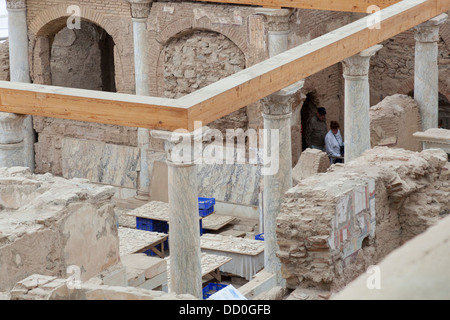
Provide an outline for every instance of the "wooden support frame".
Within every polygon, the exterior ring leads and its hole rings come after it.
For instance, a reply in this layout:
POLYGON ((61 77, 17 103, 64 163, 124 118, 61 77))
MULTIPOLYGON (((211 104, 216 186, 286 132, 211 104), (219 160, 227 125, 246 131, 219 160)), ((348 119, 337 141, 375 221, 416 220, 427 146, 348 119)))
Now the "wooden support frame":
POLYGON ((328 0, 194 0, 201 2, 209 2, 229 4, 261 6, 267 8, 293 8, 310 9, 321 10, 336 11, 351 12, 368 13, 367 11, 369 7, 374 5, 382 9, 401 1, 402 0, 328 0))
POLYGON ((450 0, 404 0, 378 12, 377 20, 374 20, 374 15, 370 15, 289 50, 178 99, 169 99, 75 89, 0 81, 0 111, 83 121, 153 129, 175 130, 179 129, 194 130, 195 121, 201 121, 202 125, 206 125, 322 70, 328 67, 428 20, 450 10, 450 0), (374 22, 378 22, 381 28, 374 28, 374 22))

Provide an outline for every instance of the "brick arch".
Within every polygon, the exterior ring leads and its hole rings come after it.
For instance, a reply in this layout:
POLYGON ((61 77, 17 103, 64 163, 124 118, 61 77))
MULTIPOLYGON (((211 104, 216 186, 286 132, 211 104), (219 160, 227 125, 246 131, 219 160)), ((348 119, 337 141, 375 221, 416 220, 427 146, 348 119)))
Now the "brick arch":
MULTIPOLYGON (((37 13, 35 18, 29 23, 29 31, 33 33, 36 36, 47 36, 56 34, 59 31, 65 26, 67 20, 72 14, 67 12, 68 5, 56 5, 37 13)), ((101 14, 85 6, 80 6, 80 15, 81 19, 91 22, 103 28, 115 41, 116 45, 120 46, 121 44, 116 41, 118 38, 119 32, 113 23, 112 23, 101 14)))
POLYGON ((160 55, 164 47, 172 40, 184 34, 196 31, 201 31, 212 32, 224 35, 227 38, 234 44, 235 44, 245 57, 246 67, 248 67, 249 55, 249 48, 247 44, 246 37, 232 27, 218 27, 211 23, 210 19, 205 16, 200 19, 186 18, 180 19, 168 25, 160 32, 156 38, 156 44, 150 47, 150 57, 153 57, 150 61, 150 70, 151 74, 150 77, 152 80, 150 86, 151 86, 150 91, 152 95, 157 95, 158 87, 158 73, 160 61, 160 55))
MULTIPOLYGON (((72 14, 67 12, 68 5, 57 5, 38 12, 28 25, 29 32, 33 35, 35 39, 41 37, 52 37, 58 32, 66 26, 67 20, 72 14)), ((122 49, 127 45, 121 42, 118 29, 105 17, 100 13, 86 6, 80 6, 80 17, 82 21, 86 21, 94 24, 104 29, 112 38, 116 47, 115 50, 118 54, 115 57, 115 70, 116 74, 120 74, 116 79, 116 87, 118 92, 122 92, 126 86, 123 79, 125 79, 122 58, 122 49), (121 83, 117 83, 118 79, 122 79, 121 83)), ((33 44, 33 50, 37 50, 36 49, 33 44)))

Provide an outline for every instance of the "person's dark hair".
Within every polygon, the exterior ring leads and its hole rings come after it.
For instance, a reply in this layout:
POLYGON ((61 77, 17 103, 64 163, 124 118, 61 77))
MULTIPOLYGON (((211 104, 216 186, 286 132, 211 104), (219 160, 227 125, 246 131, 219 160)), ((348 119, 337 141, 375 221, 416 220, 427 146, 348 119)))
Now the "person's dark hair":
POLYGON ((336 121, 331 121, 330 124, 330 129, 332 130, 336 129, 339 129, 340 127, 339 123, 336 121))

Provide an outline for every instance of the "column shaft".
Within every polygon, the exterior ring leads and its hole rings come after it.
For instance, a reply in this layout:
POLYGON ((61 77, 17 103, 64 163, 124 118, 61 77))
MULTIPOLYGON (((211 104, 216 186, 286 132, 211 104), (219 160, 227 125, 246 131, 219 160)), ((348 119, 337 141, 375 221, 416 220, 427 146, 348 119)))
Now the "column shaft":
POLYGON ((415 27, 415 37, 416 41, 415 48, 415 66, 414 89, 414 98, 418 103, 420 111, 423 131, 438 127, 438 97, 439 93, 438 84, 438 53, 439 27, 447 18, 447 14, 443 14, 415 27))
POLYGON ((8 25, 10 61, 10 80, 13 82, 20 82, 29 83, 31 82, 29 72, 28 49, 27 22, 26 24, 26 8, 21 9, 8 9, 8 25))
POLYGON ((345 138, 345 162, 350 161, 360 156, 365 151, 370 149, 370 122, 369 113, 370 101, 368 77, 366 76, 348 76, 344 75, 345 79, 345 114, 344 118, 345 124, 344 136, 345 138))
MULTIPOLYGON (((150 96, 149 70, 149 61, 148 57, 149 53, 147 26, 147 18, 133 18, 134 59, 135 63, 135 86, 137 95, 150 96)), ((143 128, 138 128, 138 145, 140 149, 141 157, 140 155, 141 164, 138 183, 137 197, 144 200, 148 200, 150 189, 150 176, 148 160, 149 137, 150 133, 149 129, 143 128)))
POLYGON ((281 263, 277 255, 279 248, 276 233, 276 220, 279 213, 285 192, 292 187, 292 156, 291 127, 292 105, 294 99, 293 95, 303 87, 305 81, 300 81, 263 99, 262 102, 265 134, 264 139, 264 161, 263 176, 264 188, 263 192, 264 214, 264 258, 266 271, 277 275, 277 281, 279 285, 284 287, 285 282, 281 274, 281 263))
POLYGON ((182 166, 173 164, 168 161, 168 191, 170 214, 169 220, 170 274, 170 284, 171 290, 179 294, 184 293, 188 293, 200 298, 202 297, 202 281, 200 239, 199 217, 197 185, 197 169, 195 165, 188 165, 182 166))
POLYGON ((285 192, 292 187, 292 164, 291 141, 291 113, 283 115, 273 115, 263 114, 264 120, 264 129, 267 130, 264 139, 264 151, 272 160, 269 166, 278 170, 275 173, 270 170, 264 175, 264 189, 263 193, 264 205, 264 244, 265 248, 264 255, 265 262, 264 265, 266 271, 277 274, 281 274, 281 264, 276 254, 279 249, 276 234, 276 219, 278 215, 285 192), (278 131, 278 140, 272 136, 272 130, 278 131))
POLYGON ((164 139, 168 169, 169 226, 170 268, 170 290, 178 294, 190 294, 198 298, 202 299, 202 280, 200 238, 200 226, 198 200, 197 168, 195 164, 194 147, 194 134, 183 134, 154 130, 150 133, 154 139, 164 139))
MULTIPOLYGON (((13 82, 18 82, 31 83, 28 55, 28 40, 26 14, 26 6, 25 1, 17 1, 11 0, 7 1, 8 19, 10 70, 10 80, 13 82)), ((32 123, 32 115, 27 115, 23 120, 23 142, 12 149, 15 150, 15 155, 8 163, 12 166, 27 166, 34 172, 35 165, 34 144, 36 140, 35 134, 32 123), (20 153, 17 148, 22 148, 22 157, 19 156, 20 153)), ((2 151, 9 150, 9 148, 2 151)))
POLYGON ((345 146, 344 162, 348 162, 360 156, 365 151, 370 149, 370 118, 369 114, 370 102, 370 89, 368 76, 370 64, 370 59, 376 52, 382 48, 382 45, 377 45, 363 51, 358 54, 343 60, 345 84, 345 128, 344 132, 345 146))

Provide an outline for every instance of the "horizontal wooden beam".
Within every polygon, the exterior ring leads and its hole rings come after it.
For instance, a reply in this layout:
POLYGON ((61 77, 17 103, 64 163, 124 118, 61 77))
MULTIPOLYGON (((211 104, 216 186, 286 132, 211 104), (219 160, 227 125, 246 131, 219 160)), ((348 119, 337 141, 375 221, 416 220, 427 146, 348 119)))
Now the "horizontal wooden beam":
POLYGON ((201 2, 210 2, 227 4, 248 5, 259 6, 267 8, 293 8, 310 9, 334 11, 368 13, 368 6, 376 5, 381 9, 383 9, 402 0, 194 0, 201 2))
POLYGON ((374 20, 372 16, 368 16, 289 50, 178 99, 169 99, 48 86, 7 82, 0 82, 0 111, 16 113, 135 127, 170 130, 181 129, 194 130, 194 121, 201 121, 204 126, 210 123, 299 81, 372 46, 388 39, 436 16, 450 10, 450 0, 405 0, 379 11, 379 20, 374 20), (373 28, 371 22, 379 22, 381 28, 373 28))
POLYGON ((174 130, 187 127, 188 120, 187 109, 179 105, 177 100, 106 92, 50 86, 4 81, 0 81, 0 111, 22 114, 59 118, 124 126, 135 127, 174 130))
POLYGON ((183 97, 184 104, 189 106, 189 130, 193 129, 193 120, 202 121, 205 125, 267 96, 364 50, 395 36, 440 14, 450 10, 450 0, 405 0, 378 12, 376 20, 372 14, 289 50, 212 84, 202 89, 183 97), (374 28, 373 22, 379 22, 379 28, 374 28))

